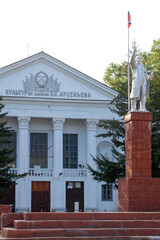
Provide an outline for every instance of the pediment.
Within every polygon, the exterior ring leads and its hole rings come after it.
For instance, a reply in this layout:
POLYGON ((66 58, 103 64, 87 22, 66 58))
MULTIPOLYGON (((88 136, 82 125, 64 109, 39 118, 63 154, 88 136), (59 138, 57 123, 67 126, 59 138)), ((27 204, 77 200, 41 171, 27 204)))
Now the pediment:
POLYGON ((107 86, 96 80, 84 74, 62 62, 43 52, 39 53, 22 60, 7 66, 0 69, 0 96, 10 98, 24 98, 27 100, 28 98, 41 99, 60 100, 65 99, 71 100, 96 101, 105 101, 110 102, 117 94, 117 92, 107 86))

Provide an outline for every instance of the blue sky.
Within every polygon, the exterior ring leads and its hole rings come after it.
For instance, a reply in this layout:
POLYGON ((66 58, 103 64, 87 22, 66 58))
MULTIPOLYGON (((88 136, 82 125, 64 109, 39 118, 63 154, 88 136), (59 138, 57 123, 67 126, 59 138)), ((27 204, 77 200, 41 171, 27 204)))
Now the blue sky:
POLYGON ((135 39, 141 49, 145 51, 149 51, 154 39, 160 37, 159 30, 160 20, 159 7, 160 1, 158 0, 93 0, 4 0, 0 1, 0 20, 1 24, 0 53, 0 67, 1 67, 22 59, 28 56, 28 43, 29 45, 29 55, 32 55, 43 50, 54 57, 102 82, 105 70, 109 63, 114 62, 119 63, 126 59, 127 62, 128 40, 127 15, 129 10, 131 14, 132 24, 130 30, 130 44, 135 39))

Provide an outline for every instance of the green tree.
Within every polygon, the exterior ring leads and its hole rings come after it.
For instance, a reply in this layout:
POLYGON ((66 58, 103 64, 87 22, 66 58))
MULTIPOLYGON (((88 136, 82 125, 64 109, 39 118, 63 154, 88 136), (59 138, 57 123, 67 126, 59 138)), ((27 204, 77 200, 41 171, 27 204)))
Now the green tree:
MULTIPOLYGON (((128 111, 128 91, 127 62, 123 62, 122 64, 118 64, 112 63, 108 66, 105 72, 104 81, 108 86, 118 91, 119 93, 117 97, 113 101, 111 105, 110 110, 118 115, 119 121, 114 119, 111 121, 104 121, 102 124, 98 125, 104 129, 104 133, 97 136, 98 137, 110 137, 113 144, 113 150, 112 150, 115 161, 111 162, 103 156, 99 158, 95 156, 93 158, 97 165, 98 170, 96 171, 89 166, 88 167, 95 180, 100 181, 104 181, 109 183, 113 183, 114 187, 118 188, 118 179, 124 177, 125 177, 125 128, 123 120, 125 115, 128 111)), ((160 162, 160 96, 160 66, 159 62, 160 56, 160 39, 154 40, 152 48, 150 53, 138 51, 141 55, 143 64, 144 64, 150 74, 152 69, 155 71, 153 80, 150 84, 150 97, 147 101, 147 109, 153 113, 152 130, 152 177, 160 177, 160 168, 159 170, 160 162)), ((132 44, 135 46, 135 43, 132 44)))
POLYGON ((150 69, 150 73, 152 68, 154 71, 154 78, 150 85, 150 98, 147 102, 147 109, 152 112, 153 112, 152 131, 152 176, 155 177, 160 177, 160 65, 159 61, 160 57, 160 39, 153 40, 153 44, 148 59, 148 69, 150 69))
MULTIPOLYGON (((3 120, 7 113, 1 113, 3 108, 5 108, 1 101, 0 103, 0 146, 0 199, 2 199, 3 193, 7 190, 12 186, 13 186, 15 181, 19 178, 26 176, 26 173, 22 174, 11 173, 9 170, 14 162, 15 162, 15 158, 12 157, 13 149, 10 149, 9 146, 11 142, 11 138, 14 133, 14 131, 10 128, 12 127, 7 127, 7 122, 3 120)), ((0 102, 1 100, 2 102, 2 98, 0 96, 0 102)))

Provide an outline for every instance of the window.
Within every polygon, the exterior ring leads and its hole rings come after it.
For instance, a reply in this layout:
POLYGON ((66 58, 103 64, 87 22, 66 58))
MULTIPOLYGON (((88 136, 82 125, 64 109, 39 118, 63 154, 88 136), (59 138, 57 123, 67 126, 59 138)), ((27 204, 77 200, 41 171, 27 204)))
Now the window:
POLYGON ((112 201, 113 199, 112 184, 106 184, 102 185, 102 201, 112 201))
POLYGON ((76 134, 64 134, 63 137, 63 168, 77 168, 78 158, 78 135, 76 134))
POLYGON ((77 190, 77 188, 81 189, 82 187, 82 182, 67 182, 67 189, 71 189, 76 188, 77 190))
POLYGON ((0 141, 4 143, 1 143, 0 148, 1 149, 5 149, 12 150, 12 154, 11 152, 10 157, 12 157, 14 160, 10 165, 11 168, 15 168, 16 166, 16 132, 13 132, 12 136, 8 137, 5 137, 3 142, 3 140, 2 139, 4 138, 0 139, 2 140, 0 141), (7 140, 9 142, 4 142, 7 140))
POLYGON ((42 168, 47 168, 48 150, 48 134, 46 133, 31 133, 30 136, 30 166, 32 169, 35 165, 39 165, 42 168))

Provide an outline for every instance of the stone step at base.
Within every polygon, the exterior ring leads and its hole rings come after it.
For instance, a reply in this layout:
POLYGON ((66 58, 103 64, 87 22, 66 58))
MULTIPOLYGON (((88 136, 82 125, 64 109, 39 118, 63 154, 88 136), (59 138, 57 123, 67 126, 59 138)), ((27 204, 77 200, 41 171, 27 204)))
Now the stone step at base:
POLYGON ((100 239, 107 240, 160 240, 160 237, 156 237, 152 236, 148 237, 144 236, 115 236, 117 237, 111 236, 104 236, 92 237, 94 236, 90 237, 86 236, 85 238, 85 236, 81 237, 71 237, 68 236, 64 237, 40 237, 36 238, 38 237, 32 238, 34 237, 30 238, 6 238, 2 237, 2 239, 0 236, 0 240, 56 240, 54 239, 61 240, 102 240, 100 239))
POLYGON ((41 213, 41 212, 36 213, 30 212, 25 212, 27 213, 23 213, 23 219, 26 220, 160 220, 160 212, 106 212, 108 213, 102 212, 104 213, 96 212, 83 212, 75 213, 71 212, 61 213, 51 213, 45 212, 41 213))
POLYGON ((93 237, 100 236, 115 236, 113 237, 120 236, 160 236, 160 228, 107 228, 109 229, 103 228, 94 229, 86 228, 81 228, 75 229, 77 228, 61 229, 24 229, 4 228, 6 229, 2 229, 2 234, 3 234, 5 238, 13 238, 18 237, 16 238, 25 237, 53 237, 63 237, 67 236, 74 237, 79 237, 81 236, 88 237, 95 236, 93 237))
POLYGON ((38 220, 32 221, 18 220, 14 220, 14 228, 19 229, 35 229, 62 228, 134 228, 160 228, 160 220, 63 220, 65 221, 59 220, 38 220))

